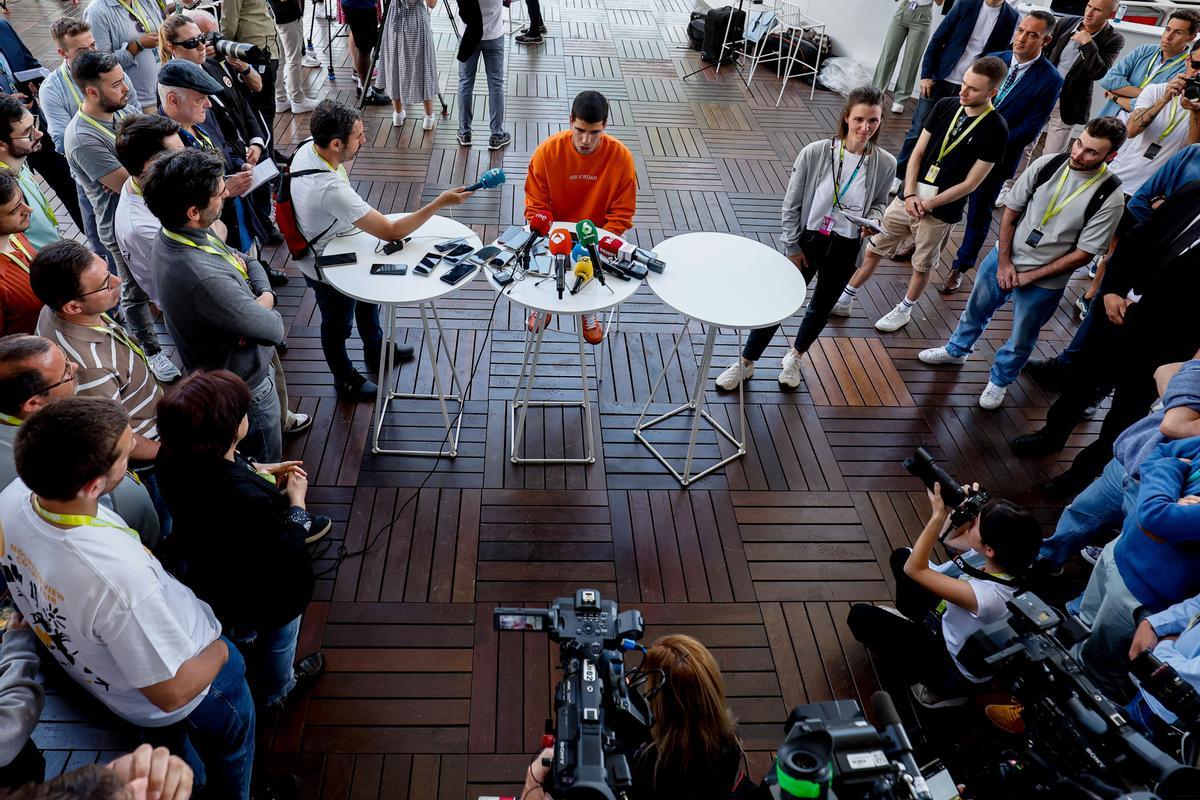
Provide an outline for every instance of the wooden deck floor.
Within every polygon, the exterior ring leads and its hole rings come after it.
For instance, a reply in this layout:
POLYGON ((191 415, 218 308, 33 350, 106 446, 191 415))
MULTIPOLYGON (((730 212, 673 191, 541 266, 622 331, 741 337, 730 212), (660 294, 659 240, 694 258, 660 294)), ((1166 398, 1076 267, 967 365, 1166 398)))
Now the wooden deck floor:
MULTIPOLYGON (((1058 510, 1029 488, 1058 470, 1053 460, 1021 461, 1010 455, 1005 440, 1038 425, 1050 398, 1023 377, 995 413, 976 407, 994 348, 1008 335, 1011 313, 999 311, 976 355, 962 368, 931 369, 915 360, 919 349, 944 342, 967 298, 925 295, 904 332, 878 335, 871 323, 897 300, 909 267, 884 264, 848 320, 835 320, 805 360, 800 390, 780 392, 774 370, 787 342, 777 336, 747 392, 748 456, 684 491, 633 438, 631 426, 657 375, 668 372, 657 408, 680 402, 697 371, 699 332, 693 329, 676 359, 667 359, 681 320, 643 287, 622 309, 621 328, 594 394, 598 460, 593 466, 513 466, 507 457, 507 406, 519 367, 524 314, 502 300, 488 323, 495 296, 481 279, 461 288, 443 306, 451 346, 463 365, 475 362, 458 459, 438 462, 364 454, 372 407, 337 401, 319 346, 317 306, 293 267, 279 298, 290 327, 285 365, 294 406, 317 417, 312 432, 286 447, 309 470, 314 510, 334 518, 333 546, 368 550, 323 577, 303 627, 301 651, 323 648, 329 668, 312 693, 259 738, 269 764, 297 770, 311 798, 457 798, 513 793, 542 731, 555 681, 555 649, 539 636, 496 635, 490 617, 496 604, 541 604, 586 585, 644 612, 647 642, 670 631, 695 634, 713 649, 726 675, 732 706, 758 773, 791 707, 803 701, 869 697, 879 678, 844 623, 850 602, 888 601, 893 587, 886 556, 919 532, 927 501, 899 462, 922 444, 956 473, 1036 508, 1049 529, 1058 510)), ((456 147, 457 108, 429 134, 413 118, 396 130, 385 108, 367 111, 368 147, 350 172, 361 193, 384 211, 405 210, 494 166, 504 166, 510 182, 455 212, 487 241, 522 216, 522 181, 529 155, 543 137, 566 126, 569 100, 581 89, 601 89, 612 101, 610 132, 633 149, 640 181, 635 237, 645 246, 688 230, 728 231, 776 245, 780 202, 794 156, 805 143, 832 130, 842 99, 794 81, 776 109, 777 80, 763 69, 749 89, 731 68, 679 80, 700 64, 685 44, 688 0, 543 0, 550 35, 543 48, 523 49, 509 41, 507 122, 514 144, 500 153, 456 147)), ((35 738, 47 750, 53 772, 95 760, 128 745, 128 735, 73 697, 55 691, 35 738)), ((572 454, 581 448, 578 411, 531 413, 528 440, 531 454, 572 454)), ((548 397, 580 389, 570 320, 555 319, 540 393, 548 397)), ((12 0, 12 22, 49 67, 57 64, 47 33, 49 21, 69 7, 54 0, 12 0)), ((433 407, 414 405, 389 416, 387 436, 408 441, 440 441, 433 407)), ((1084 285, 1077 277, 1038 347, 1047 354, 1059 348, 1076 329, 1069 307, 1084 285)), ((335 41, 336 82, 310 69, 311 85, 353 101, 344 38, 335 41)), ((440 68, 450 70, 457 41, 440 6, 435 15, 440 68)), ((284 150, 305 135, 305 120, 283 114, 276 129, 284 150)), ((721 334, 712 378, 736 355, 736 333, 721 334)), ((400 385, 420 389, 432 383, 426 365, 404 367, 400 385)), ((707 398, 719 420, 734 416, 736 399, 709 391, 707 398)), ((477 84, 476 139, 485 138, 486 92, 482 74, 477 84)), ((882 142, 895 153, 907 122, 888 118, 882 142)), ((420 321, 406 309, 402 321, 407 342, 419 341, 420 321)), ((658 434, 675 454, 684 440, 676 426, 658 434)), ((722 450, 710 433, 700 448, 706 458, 722 450)), ((318 49, 327 39, 327 26, 317 24, 318 49)), ((319 566, 333 568, 332 549, 319 566)))

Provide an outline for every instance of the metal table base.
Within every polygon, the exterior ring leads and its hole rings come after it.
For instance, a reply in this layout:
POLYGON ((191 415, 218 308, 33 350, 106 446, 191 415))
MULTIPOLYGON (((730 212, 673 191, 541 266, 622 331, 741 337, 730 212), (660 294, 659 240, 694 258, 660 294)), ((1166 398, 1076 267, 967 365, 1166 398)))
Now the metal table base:
MULTIPOLYGON (((717 326, 705 325, 706 337, 696 385, 690 401, 646 422, 643 421, 666 375, 666 366, 655 383, 646 404, 634 427, 634 435, 671 473, 685 487, 746 454, 746 420, 744 408, 744 382, 738 385, 738 409, 740 437, 736 438, 709 414, 705 407, 705 390, 711 365, 717 326), (643 431, 677 415, 690 411, 693 417, 686 457, 682 473, 674 467, 644 435, 643 431), (701 419, 705 420, 714 430, 737 448, 736 452, 698 472, 692 473, 694 452, 701 419)), ((667 364, 675 359, 681 343, 687 335, 690 320, 685 320, 683 327, 677 337, 667 364)), ((741 330, 738 334, 738 352, 740 357, 742 343, 741 330)))
POLYGON ((372 454, 380 454, 414 456, 456 457, 464 408, 461 383, 458 377, 454 358, 445 342, 445 336, 441 321, 433 302, 419 304, 423 331, 422 347, 427 355, 432 369, 436 393, 432 394, 411 393, 393 391, 396 370, 395 357, 396 320, 395 305, 383 305, 388 320, 385 326, 380 371, 373 423, 372 454), (380 448, 379 441, 383 423, 390 401, 399 399, 438 400, 446 437, 438 450, 380 448), (438 357, 439 352, 445 352, 451 375, 451 387, 457 394, 446 394, 439 368, 438 357), (429 320, 432 315, 438 334, 436 346, 433 342, 429 320), (457 413, 451 418, 446 401, 458 403, 457 413), (444 446, 448 439, 449 449, 444 446))
POLYGON ((582 399, 575 401, 532 401, 528 398, 535 379, 545 331, 549 322, 547 314, 536 312, 536 333, 527 331, 520 375, 509 407, 510 445, 510 461, 515 464, 529 463, 540 464, 595 464, 593 427, 592 422, 588 371, 582 325, 577 321, 581 379, 582 383, 582 399), (568 458, 528 457, 517 454, 525 429, 527 414, 530 407, 543 407, 580 408, 582 412, 585 443, 585 455, 581 458, 568 458))

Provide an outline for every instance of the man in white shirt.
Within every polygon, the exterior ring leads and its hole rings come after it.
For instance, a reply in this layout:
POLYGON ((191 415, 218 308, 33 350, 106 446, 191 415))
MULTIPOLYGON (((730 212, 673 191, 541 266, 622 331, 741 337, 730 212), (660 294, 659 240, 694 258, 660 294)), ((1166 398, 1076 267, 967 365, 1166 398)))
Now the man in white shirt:
POLYGON ((501 0, 479 0, 478 6, 482 20, 469 19, 464 15, 466 26, 457 57, 459 61, 459 89, 460 121, 457 136, 459 146, 468 147, 472 144, 473 95, 478 63, 481 53, 485 64, 485 72, 488 88, 488 99, 490 130, 489 149, 497 151, 511 142, 511 135, 504 130, 504 37, 501 0), (475 45, 476 36, 480 37, 475 45))
POLYGON ((19 478, 0 494, 0 528, 4 533, 0 564, 17 607, 66 673, 120 717, 144 729, 150 738, 168 738, 167 727, 186 720, 194 748, 203 760, 190 764, 215 797, 248 799, 254 748, 254 706, 246 683, 244 660, 223 636, 211 608, 165 571, 122 518, 98 503, 100 496, 118 486, 124 475, 134 440, 128 417, 118 403, 102 398, 72 397, 52 402, 23 422, 15 440, 14 454, 19 478))

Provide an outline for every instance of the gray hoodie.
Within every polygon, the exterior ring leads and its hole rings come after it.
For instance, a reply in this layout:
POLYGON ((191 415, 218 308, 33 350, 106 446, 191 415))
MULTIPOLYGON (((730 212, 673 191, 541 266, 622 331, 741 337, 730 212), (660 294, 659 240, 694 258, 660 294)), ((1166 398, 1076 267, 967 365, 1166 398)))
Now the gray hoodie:
POLYGON ((37 679, 39 668, 39 659, 35 646, 36 639, 32 629, 6 631, 0 644, 0 767, 9 765, 23 749, 39 719, 44 702, 44 689, 37 679))

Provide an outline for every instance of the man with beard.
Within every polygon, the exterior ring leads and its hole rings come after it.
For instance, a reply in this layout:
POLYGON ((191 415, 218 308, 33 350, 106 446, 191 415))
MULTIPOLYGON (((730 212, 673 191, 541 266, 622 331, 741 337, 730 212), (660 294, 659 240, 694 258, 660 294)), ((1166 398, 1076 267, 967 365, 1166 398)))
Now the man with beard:
POLYGON ((29 265, 36 252, 23 233, 30 225, 31 210, 24 200, 19 183, 11 172, 0 170, 0 336, 16 333, 33 333, 42 304, 34 294, 30 285, 29 265))
POLYGON ((0 167, 8 169, 17 177, 25 201, 32 210, 31 222, 25 233, 26 237, 35 248, 40 249, 61 238, 56 217, 47 198, 38 185, 27 162, 28 156, 41 149, 44 133, 39 129, 38 118, 13 96, 0 94, 0 167))

